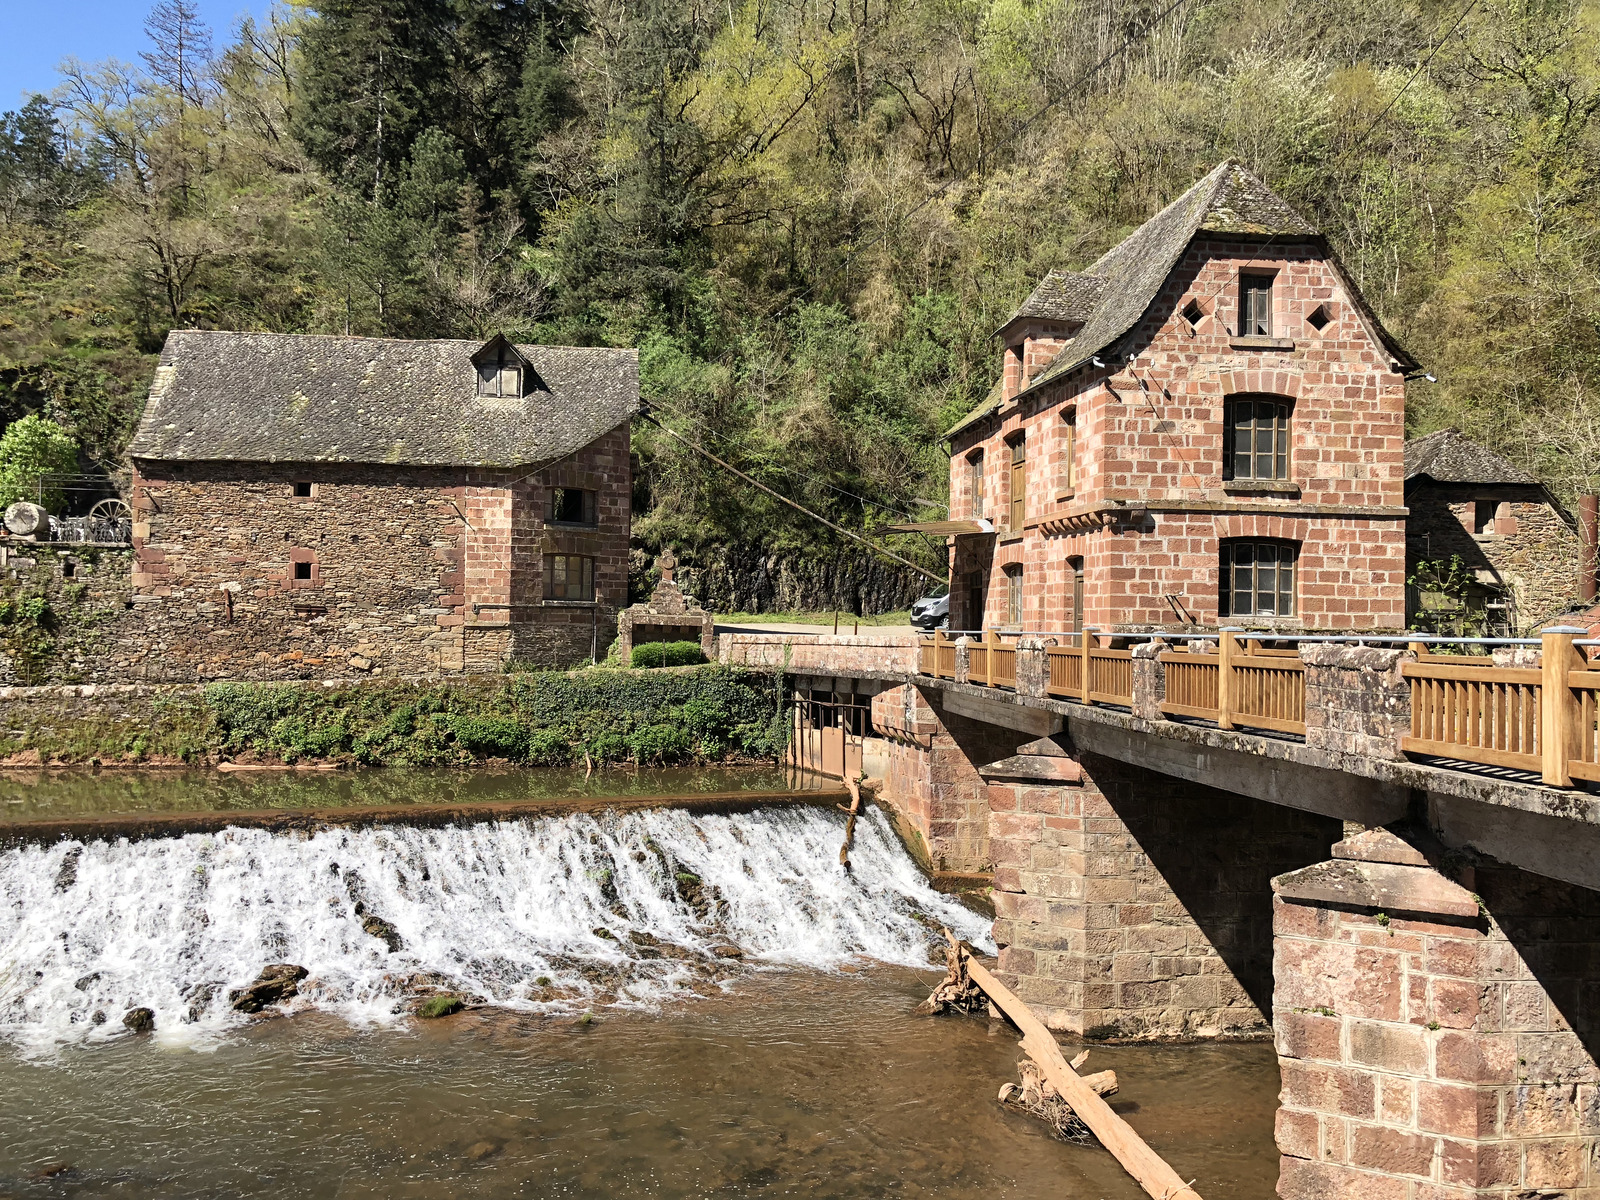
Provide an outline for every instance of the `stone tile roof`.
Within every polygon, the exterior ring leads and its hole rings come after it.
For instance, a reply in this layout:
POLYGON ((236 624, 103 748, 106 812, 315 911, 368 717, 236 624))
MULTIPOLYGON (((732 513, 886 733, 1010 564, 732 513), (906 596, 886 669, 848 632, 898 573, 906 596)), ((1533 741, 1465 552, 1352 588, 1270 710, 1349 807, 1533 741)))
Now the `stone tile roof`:
POLYGON ((177 330, 168 336, 130 455, 135 458, 175 461, 331 462, 466 466, 517 466, 544 463, 566 456, 629 419, 639 408, 637 351, 517 345, 533 371, 521 398, 479 398, 471 357, 483 343, 464 340, 414 340, 177 330))
POLYGON ((1106 284, 1106 279, 1096 275, 1053 269, 1040 282, 1033 292, 1004 323, 1002 329, 1020 319, 1028 318, 1066 322, 1084 322, 1091 316, 1106 284))
POLYGON ((1408 481, 1421 476, 1441 483, 1538 485, 1537 480, 1504 458, 1463 436, 1457 430, 1449 429, 1406 441, 1404 448, 1405 477, 1408 481))
MULTIPOLYGON (((1103 281, 1083 326, 1023 390, 1031 391, 1078 368, 1109 349, 1137 325, 1197 233, 1216 233, 1316 243, 1326 249, 1321 233, 1240 164, 1227 159, 1075 278, 1096 277, 1103 281)), ((1412 359, 1379 324, 1333 256, 1327 254, 1364 318, 1400 361, 1411 365, 1412 359)), ((946 433, 948 438, 991 413, 1000 405, 992 396, 946 433)))

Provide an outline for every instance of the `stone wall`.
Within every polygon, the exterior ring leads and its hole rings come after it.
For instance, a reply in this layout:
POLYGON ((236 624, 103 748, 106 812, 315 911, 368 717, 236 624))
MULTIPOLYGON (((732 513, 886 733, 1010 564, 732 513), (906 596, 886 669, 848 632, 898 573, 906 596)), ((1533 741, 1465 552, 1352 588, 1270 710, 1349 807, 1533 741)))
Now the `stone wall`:
POLYGON ((887 770, 880 796, 922 843, 926 864, 931 870, 966 873, 985 872, 991 868, 990 815, 988 789, 976 765, 1009 755, 1029 735, 1017 734, 949 712, 938 702, 938 695, 907 685, 877 694, 872 701, 872 728, 886 744, 887 770))
POLYGON ((1306 643, 1299 650, 1304 665, 1306 746, 1345 756, 1400 760, 1400 739, 1411 731, 1411 683, 1401 675, 1402 664, 1417 657, 1410 651, 1330 644, 1306 643))
POLYGON ((625 598, 630 499, 627 430, 623 425, 561 463, 538 473, 345 464, 139 463, 133 490, 135 560, 132 577, 134 614, 120 632, 103 677, 175 680, 226 678, 311 678, 351 673, 420 674, 497 670, 510 658, 541 666, 569 666, 607 648, 615 634, 615 612, 625 598), (591 557, 598 605, 546 599, 546 556, 555 554, 591 557), (560 486, 595 490, 599 522, 592 528, 548 523, 550 489, 560 486), (295 483, 309 484, 310 496, 295 496, 295 483))
POLYGON ((1337 821, 1224 793, 1096 756, 1083 755, 1079 781, 1055 786, 994 780, 989 787, 997 942, 1001 944, 1000 976, 1054 1028, 1091 1038, 1134 1039, 1264 1035, 1271 1010, 1270 878, 1286 869, 1322 859, 1343 828, 1337 821))
POLYGON ((42 626, 17 616, 0 627, 0 683, 34 685, 56 682, 75 682, 102 677, 105 663, 118 653, 119 641, 130 636, 130 550, 72 544, 30 543, 13 539, 0 544, 0 594, 13 604, 30 598, 43 600, 49 607, 42 626))
MULTIPOLYGON (((916 572, 869 553, 848 552, 834 556, 773 554, 758 546, 732 545, 682 552, 677 577, 685 592, 712 613, 841 611, 846 614, 871 615, 904 610, 936 586, 935 582, 916 572)), ((640 548, 633 553, 630 587, 635 600, 646 598, 657 580, 650 551, 640 548)))
POLYGON ((1409 1200, 1477 1197, 1592 1196, 1600 1186, 1600 1072, 1596 1066, 1600 1019, 1593 964, 1600 949, 1600 894, 1490 863, 1454 869, 1461 882, 1440 874, 1420 852, 1380 829, 1337 846, 1334 860, 1278 880, 1275 907, 1277 1006, 1275 1026, 1284 1085, 1276 1135, 1283 1156, 1279 1193, 1285 1200, 1409 1200))
POLYGON ((818 633, 723 633, 717 639, 717 659, 725 664, 783 668, 790 674, 844 677, 885 672, 911 674, 917 669, 918 641, 912 633, 831 634, 822 631, 829 627, 817 626, 818 633))
POLYGON ((1535 486, 1440 484, 1425 480, 1409 488, 1406 549, 1408 575, 1423 561, 1447 562, 1458 555, 1466 568, 1487 583, 1498 581, 1509 591, 1511 628, 1518 633, 1535 630, 1577 604, 1580 545, 1577 528, 1553 503, 1545 489, 1535 486), (1495 505, 1495 516, 1483 533, 1475 532, 1478 502, 1495 505))

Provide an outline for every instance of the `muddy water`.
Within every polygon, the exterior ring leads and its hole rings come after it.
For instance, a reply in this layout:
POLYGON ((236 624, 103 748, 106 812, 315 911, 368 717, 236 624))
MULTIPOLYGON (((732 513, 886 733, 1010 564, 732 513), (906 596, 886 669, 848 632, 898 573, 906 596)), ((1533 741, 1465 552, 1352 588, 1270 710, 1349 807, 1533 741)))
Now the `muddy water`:
POLYGON ((224 773, 208 770, 0 770, 0 822, 154 813, 310 809, 369 806, 489 804, 576 797, 635 797, 742 792, 771 792, 837 786, 836 782, 772 766, 634 769, 614 768, 587 774, 583 768, 448 770, 259 771, 224 773))
MULTIPOLYGON (((1012 1035, 979 1019, 909 1017, 935 973, 878 965, 853 973, 779 970, 747 978, 730 994, 647 1012, 608 1011, 589 1024, 489 1009, 398 1029, 361 1028, 316 1012, 262 1022, 204 1051, 130 1038, 29 1060, 0 1048, 0 1195, 158 1197, 287 1196, 326 1197, 940 1197, 946 1200, 1122 1200, 1143 1195, 1103 1151, 1053 1141, 1031 1117, 1000 1108, 994 1097, 1019 1056, 1012 1035), (29 1177, 62 1162, 73 1168, 45 1180, 29 1177)), ((1207 1197, 1243 1200, 1272 1196, 1277 1164, 1270 1137, 1278 1078, 1270 1047, 1257 1044, 1094 1049, 1090 1064, 1117 1069, 1124 1088, 1114 1104, 1207 1197)))

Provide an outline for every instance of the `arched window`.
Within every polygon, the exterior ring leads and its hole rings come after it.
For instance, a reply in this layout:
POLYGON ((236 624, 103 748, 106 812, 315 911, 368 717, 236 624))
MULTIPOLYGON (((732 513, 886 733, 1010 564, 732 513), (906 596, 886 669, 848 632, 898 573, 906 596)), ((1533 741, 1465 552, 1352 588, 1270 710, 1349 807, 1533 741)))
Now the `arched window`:
POLYGON ((1289 479, 1289 425, 1292 404, 1287 398, 1259 395, 1239 395, 1225 400, 1224 479, 1242 481, 1285 481, 1289 479))

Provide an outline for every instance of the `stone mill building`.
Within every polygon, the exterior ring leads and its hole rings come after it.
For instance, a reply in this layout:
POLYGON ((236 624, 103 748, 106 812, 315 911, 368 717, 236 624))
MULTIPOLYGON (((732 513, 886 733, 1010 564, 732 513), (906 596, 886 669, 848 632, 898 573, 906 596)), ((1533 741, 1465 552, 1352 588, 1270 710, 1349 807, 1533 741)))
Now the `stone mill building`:
POLYGON ((639 398, 636 351, 447 340, 402 340, 184 330, 169 334, 130 455, 133 463, 133 601, 148 646, 135 672, 151 679, 349 675, 352 670, 399 674, 497 670, 509 659, 562 667, 606 653, 626 601, 631 486, 629 424, 639 398))

